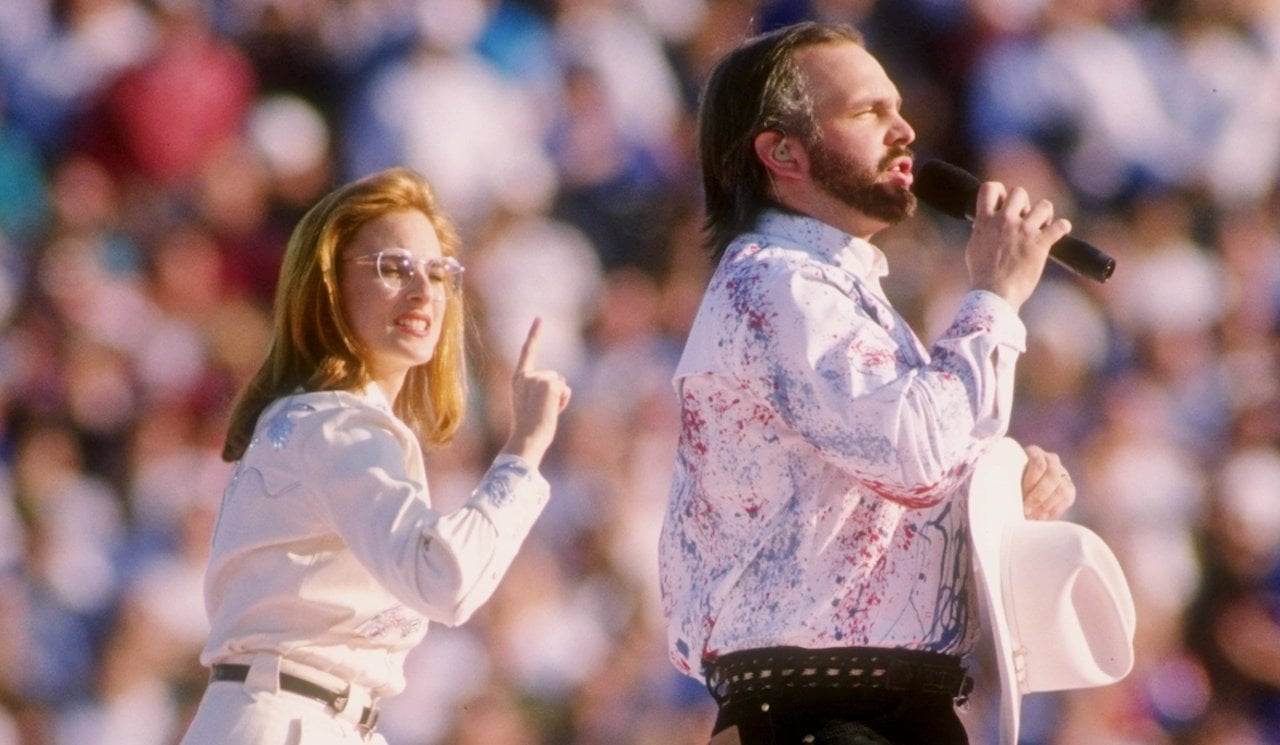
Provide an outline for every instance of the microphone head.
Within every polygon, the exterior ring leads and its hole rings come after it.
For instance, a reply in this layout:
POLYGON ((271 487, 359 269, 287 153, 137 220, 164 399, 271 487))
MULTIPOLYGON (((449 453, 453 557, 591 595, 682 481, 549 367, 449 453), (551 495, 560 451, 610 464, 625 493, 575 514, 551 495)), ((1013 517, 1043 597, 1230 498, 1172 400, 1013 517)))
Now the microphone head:
POLYGON ((960 219, 972 219, 977 197, 977 192, 981 183, 977 177, 957 166, 943 161, 932 160, 923 164, 915 175, 911 189, 919 200, 948 215, 960 219))

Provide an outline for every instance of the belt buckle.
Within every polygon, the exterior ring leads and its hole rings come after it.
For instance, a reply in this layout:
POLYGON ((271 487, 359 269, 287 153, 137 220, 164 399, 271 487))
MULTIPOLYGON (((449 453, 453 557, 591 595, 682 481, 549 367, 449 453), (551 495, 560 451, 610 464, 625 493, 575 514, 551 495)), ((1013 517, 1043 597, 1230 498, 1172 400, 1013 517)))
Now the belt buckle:
MULTIPOLYGON (((353 722, 363 737, 367 740, 373 734, 380 716, 380 709, 374 696, 368 696, 368 705, 361 708, 358 719, 355 718, 355 711, 343 718, 353 722)), ((334 712, 341 715, 351 706, 352 696, 352 686, 349 682, 346 687, 333 698, 330 705, 334 712)))
POLYGON ((330 705, 336 713, 340 713, 344 712, 348 705, 350 700, 351 687, 349 683, 346 687, 335 695, 331 701, 330 705))

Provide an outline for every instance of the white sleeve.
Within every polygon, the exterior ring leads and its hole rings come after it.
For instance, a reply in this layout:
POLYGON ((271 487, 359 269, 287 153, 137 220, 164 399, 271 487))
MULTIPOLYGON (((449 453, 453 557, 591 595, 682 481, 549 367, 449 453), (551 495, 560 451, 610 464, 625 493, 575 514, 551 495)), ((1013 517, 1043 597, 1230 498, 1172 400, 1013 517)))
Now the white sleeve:
POLYGON ((807 268, 796 272, 778 262, 746 266, 719 288, 725 295, 711 306, 714 332, 708 333, 703 356, 720 362, 700 365, 705 370, 738 375, 826 460, 888 498, 916 507, 932 504, 953 493, 966 465, 977 457, 985 440, 1003 435, 1009 423, 1016 361, 1025 347, 1025 328, 1011 306, 993 293, 969 292, 954 320, 927 355, 901 318, 887 304, 832 282, 825 273, 807 268))
POLYGON ((413 477, 405 466, 407 449, 418 444, 388 421, 389 415, 375 410, 345 408, 322 416, 303 444, 308 491, 318 499, 322 513, 357 558, 384 586, 406 604, 435 621, 451 625, 463 622, 490 597, 549 499, 549 486, 539 472, 515 456, 498 457, 466 503, 445 515, 431 507, 427 485, 413 477))

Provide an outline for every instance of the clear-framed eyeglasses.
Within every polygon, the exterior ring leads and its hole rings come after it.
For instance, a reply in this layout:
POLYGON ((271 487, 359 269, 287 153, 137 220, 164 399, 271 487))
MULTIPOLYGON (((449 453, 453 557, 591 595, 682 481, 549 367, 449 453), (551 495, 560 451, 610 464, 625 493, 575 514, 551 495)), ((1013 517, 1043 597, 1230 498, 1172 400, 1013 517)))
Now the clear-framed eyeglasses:
POLYGON ((419 259, 406 249, 393 248, 348 258, 351 263, 369 264, 375 267, 377 277, 387 289, 398 292, 409 286, 420 273, 424 277, 431 296, 437 298, 445 298, 449 293, 461 290, 462 276, 465 270, 462 264, 452 257, 435 257, 427 259, 419 259))

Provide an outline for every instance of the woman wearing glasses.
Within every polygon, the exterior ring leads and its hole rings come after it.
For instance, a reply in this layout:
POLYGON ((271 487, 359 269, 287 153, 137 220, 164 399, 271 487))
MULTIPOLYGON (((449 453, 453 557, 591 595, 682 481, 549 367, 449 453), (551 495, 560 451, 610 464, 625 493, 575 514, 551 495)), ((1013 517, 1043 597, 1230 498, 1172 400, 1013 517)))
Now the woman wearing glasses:
POLYGON ((393 168, 348 184, 323 198, 301 220, 287 245, 275 301, 273 339, 264 364, 240 395, 231 416, 223 457, 236 464, 221 503, 204 590, 212 630, 200 660, 212 670, 209 683, 183 745, 383 742, 375 730, 379 699, 403 690, 403 658, 425 635, 429 622, 460 624, 489 598, 549 498, 549 487, 537 470, 571 394, 561 374, 536 368, 538 320, 531 327, 513 376, 510 438, 466 504, 446 514, 432 508, 420 447, 447 443, 460 424, 465 407, 463 274, 456 235, 418 175, 393 168))

